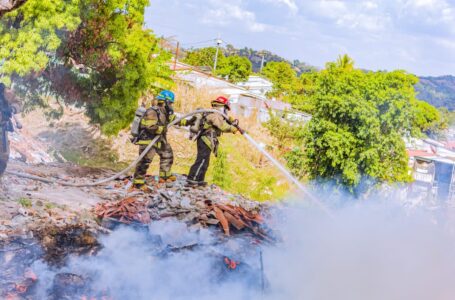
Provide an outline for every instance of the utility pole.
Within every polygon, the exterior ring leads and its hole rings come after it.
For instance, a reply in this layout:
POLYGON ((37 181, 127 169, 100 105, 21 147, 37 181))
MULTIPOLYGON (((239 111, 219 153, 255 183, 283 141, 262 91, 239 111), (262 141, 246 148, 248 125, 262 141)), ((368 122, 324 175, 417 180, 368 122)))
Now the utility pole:
POLYGON ((174 68, 173 68, 175 72, 177 63, 179 52, 179 48, 180 44, 178 40, 177 45, 175 57, 174 64, 174 68))
POLYGON ((263 68, 265 59, 265 55, 263 51, 262 53, 262 57, 260 69, 260 73, 262 73, 263 68))
POLYGON ((222 40, 218 37, 216 40, 216 45, 217 43, 216 49, 216 53, 214 63, 214 69, 213 67, 214 72, 216 71, 218 58, 219 48, 222 43, 222 40))

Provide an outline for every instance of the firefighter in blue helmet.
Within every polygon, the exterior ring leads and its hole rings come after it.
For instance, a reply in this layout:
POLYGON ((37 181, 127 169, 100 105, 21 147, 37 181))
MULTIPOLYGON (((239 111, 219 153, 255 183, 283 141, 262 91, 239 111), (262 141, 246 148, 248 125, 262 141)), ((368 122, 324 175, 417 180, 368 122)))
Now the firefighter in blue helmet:
MULTIPOLYGON (((152 148, 138 164, 135 171, 133 182, 136 188, 145 188, 145 176, 155 154, 160 157, 160 170, 159 175, 160 179, 160 183, 171 183, 177 179, 171 172, 174 159, 172 148, 167 139, 167 127, 171 122, 175 120, 176 116, 173 109, 173 105, 175 101, 175 96, 172 91, 164 90, 155 97, 158 104, 147 109, 140 123, 139 134, 136 144, 139 145, 139 153, 142 153, 155 137, 160 136, 157 142, 152 148)), ((192 120, 183 119, 176 125, 183 126, 191 125, 192 120)))

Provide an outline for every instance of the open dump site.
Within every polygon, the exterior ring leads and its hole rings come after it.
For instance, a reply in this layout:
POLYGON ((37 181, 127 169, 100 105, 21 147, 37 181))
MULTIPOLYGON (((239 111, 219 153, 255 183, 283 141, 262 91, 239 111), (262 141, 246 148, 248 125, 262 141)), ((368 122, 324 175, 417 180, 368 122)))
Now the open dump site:
MULTIPOLYGON (((400 191, 389 188, 360 201, 332 191, 314 196, 331 207, 330 215, 300 196, 296 202, 260 203, 225 192, 215 185, 193 189, 184 188, 185 177, 181 175, 171 187, 156 183, 155 177, 147 178, 150 194, 131 189, 130 178, 122 178, 105 186, 77 188, 38 182, 7 174, 2 181, 3 194, 0 203, 0 299, 161 299, 275 299, 404 300, 453 299, 455 290, 452 279, 455 275, 455 248, 453 208, 447 205, 439 206, 403 202, 398 197, 400 191)), ((108 171, 65 164, 28 165, 14 161, 8 168, 35 176, 82 183, 113 175, 108 171)))
MULTIPOLYGON (((189 189, 184 187, 185 179, 182 175, 172 186, 156 183, 154 177, 148 177, 150 192, 144 192, 132 189, 128 178, 118 180, 107 186, 80 189, 40 183, 7 175, 3 182, 6 187, 6 199, 1 202, 0 233, 3 239, 0 248, 0 289, 2 299, 167 299, 183 297, 207 297, 219 287, 239 284, 254 294, 261 294, 266 289, 267 281, 263 272, 262 246, 275 244, 280 239, 269 226, 268 221, 271 213, 269 205, 256 202, 224 192, 216 186, 189 189)), ((57 164, 40 168, 14 163, 14 168, 38 176, 76 182, 109 175, 107 171, 57 164)))

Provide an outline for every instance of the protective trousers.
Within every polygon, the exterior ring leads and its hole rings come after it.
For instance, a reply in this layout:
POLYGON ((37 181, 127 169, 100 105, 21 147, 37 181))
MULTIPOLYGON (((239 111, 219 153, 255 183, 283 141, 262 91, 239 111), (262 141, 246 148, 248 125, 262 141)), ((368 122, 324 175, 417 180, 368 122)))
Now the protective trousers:
POLYGON ((197 141, 197 157, 195 162, 190 169, 188 176, 188 180, 199 182, 203 182, 210 163, 211 149, 201 137, 197 141))
MULTIPOLYGON (((170 144, 166 142, 159 142, 159 145, 156 147, 154 146, 137 165, 134 176, 134 184, 139 184, 137 185, 145 184, 145 177, 148 169, 156 153, 160 158, 160 177, 167 178, 172 175, 171 172, 171 168, 174 160, 173 151, 170 144)), ((139 150, 140 155, 147 147, 147 145, 140 145, 139 150)))
POLYGON ((0 173, 0 177, 4 172, 6 168, 9 157, 10 150, 9 147, 8 135, 7 131, 5 127, 0 125, 0 173))

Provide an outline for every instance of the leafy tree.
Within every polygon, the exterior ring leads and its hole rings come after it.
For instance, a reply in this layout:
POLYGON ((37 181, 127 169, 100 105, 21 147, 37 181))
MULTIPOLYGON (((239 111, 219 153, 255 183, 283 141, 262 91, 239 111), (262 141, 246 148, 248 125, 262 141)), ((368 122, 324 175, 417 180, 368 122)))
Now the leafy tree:
MULTIPOLYGON (((213 68, 216 54, 216 48, 214 47, 205 47, 207 48, 202 48, 187 52, 187 57, 183 60, 184 62, 193 66, 202 66, 209 67, 213 68)), ((222 51, 218 51, 218 62, 219 64, 223 61, 225 57, 222 51)))
MULTIPOLYGON (((218 56, 217 67, 215 74, 220 76, 227 77, 229 81, 235 83, 247 80, 252 71, 252 64, 247 58, 234 55, 226 57, 222 50, 218 50, 218 56)), ((184 60, 185 63, 195 66, 213 67, 216 54, 216 47, 207 47, 198 49, 188 52, 187 56, 184 60)))
POLYGON ((57 49, 61 43, 59 32, 63 30, 75 30, 80 22, 79 11, 79 0, 61 0, 49 1, 29 0, 19 8, 4 15, 0 20, 0 61, 2 61, 0 68, 1 79, 3 82, 10 83, 10 75, 15 74, 21 76, 25 75, 32 71, 38 72, 44 69, 53 53, 54 56, 57 49))
POLYGON ((248 79, 252 72, 252 65, 250 61, 245 57, 233 56, 229 56, 220 63, 219 67, 216 71, 217 75, 226 76, 231 82, 236 83, 248 80, 248 79))
POLYGON ((429 133, 437 131, 440 129, 446 129, 448 126, 447 121, 442 119, 442 115, 441 115, 440 111, 433 106, 426 102, 418 100, 416 100, 415 110, 415 114, 414 123, 420 132, 429 133))
POLYGON ((4 75, 3 81, 15 80, 17 88, 27 100, 38 102, 47 94, 67 103, 74 103, 87 107, 87 112, 93 122, 101 124, 104 133, 113 134, 128 126, 133 117, 139 98, 147 92, 171 86, 170 70, 166 63, 170 56, 159 48, 159 42, 150 30, 143 30, 144 12, 148 0, 119 0, 115 1, 89 0, 45 1, 29 0, 18 9, 5 15, 0 21, 1 41, 4 46, 0 51, 0 58, 4 60, 1 70, 4 75))
POLYGON ((273 90, 269 94, 269 96, 274 97, 281 99, 290 94, 290 91, 294 90, 298 83, 295 71, 289 63, 285 62, 268 62, 261 73, 270 80, 273 84, 273 90))
POLYGON ((354 69, 354 63, 353 59, 346 54, 343 55, 338 57, 336 64, 337 67, 340 68, 345 69, 350 71, 354 69))
POLYGON ((71 34, 69 40, 62 49, 65 58, 74 60, 90 70, 83 73, 89 77, 77 81, 79 89, 90 84, 92 93, 88 94, 87 102, 95 98, 87 106, 89 114, 94 122, 101 124, 106 133, 113 134, 128 126, 134 116, 134 112, 137 107, 138 99, 153 87, 155 92, 160 89, 170 87, 170 77, 171 72, 166 63, 170 58, 169 54, 160 50, 158 41, 150 31, 143 29, 144 13, 145 8, 148 4, 148 0, 141 0, 131 1, 127 0, 115 1, 92 0, 82 9, 83 15, 82 22, 77 31, 71 34))
MULTIPOLYGON (((299 148, 288 153, 286 157, 295 174, 302 174, 302 168, 310 179, 334 179, 338 183, 355 189, 363 177, 383 182, 409 181, 405 146, 402 136, 418 131, 433 118, 429 117, 422 121, 416 122, 418 102, 415 98, 414 84, 417 82, 417 78, 402 71, 386 72, 365 72, 352 68, 347 63, 328 63, 326 69, 312 75, 308 82, 311 88, 306 96, 314 105, 313 117, 301 135, 304 139, 299 148)), ((351 62, 351 59, 343 59, 344 62, 351 62)))

